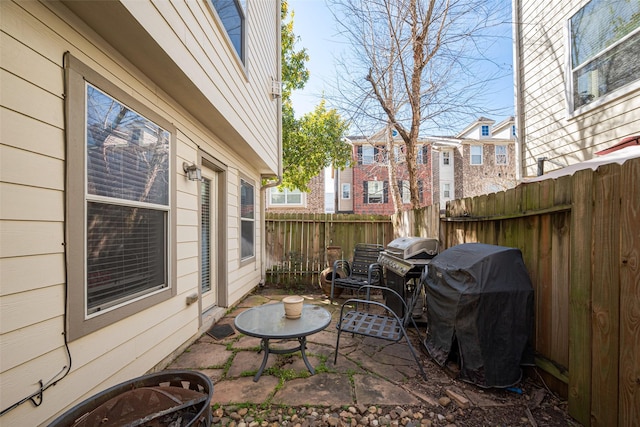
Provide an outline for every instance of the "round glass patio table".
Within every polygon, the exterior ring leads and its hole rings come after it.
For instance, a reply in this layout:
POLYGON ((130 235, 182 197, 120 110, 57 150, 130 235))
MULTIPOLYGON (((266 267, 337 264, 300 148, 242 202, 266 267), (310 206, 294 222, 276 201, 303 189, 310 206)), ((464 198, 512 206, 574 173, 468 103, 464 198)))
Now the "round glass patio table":
POLYGON ((331 314, 325 308, 311 304, 304 304, 301 317, 296 319, 285 318, 284 303, 272 303, 250 308, 236 316, 234 323, 237 330, 246 335, 262 339, 260 352, 264 350, 263 361, 253 381, 258 381, 264 370, 270 353, 277 354, 287 354, 300 351, 303 360, 311 374, 316 373, 306 357, 306 337, 324 329, 330 324, 331 314), (287 340, 298 340, 299 346, 287 349, 274 349, 269 347, 270 339, 287 340))

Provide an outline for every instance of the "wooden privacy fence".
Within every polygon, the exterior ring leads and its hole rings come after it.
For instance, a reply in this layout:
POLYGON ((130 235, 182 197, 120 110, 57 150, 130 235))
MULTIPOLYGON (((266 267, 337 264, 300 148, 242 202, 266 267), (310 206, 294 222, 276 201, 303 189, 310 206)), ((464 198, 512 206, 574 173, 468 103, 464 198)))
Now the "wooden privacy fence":
POLYGON ((351 259, 355 243, 373 243, 387 245, 393 238, 393 227, 389 216, 375 215, 315 214, 288 214, 266 213, 266 284, 294 285, 318 283, 320 273, 328 266, 327 255, 327 247, 337 247, 337 257, 351 259))
POLYGON ((466 242, 479 242, 520 248, 534 285, 535 299, 535 334, 536 364, 545 372, 551 387, 567 396, 570 414, 583 425, 606 426, 638 426, 640 422, 640 158, 623 163, 602 165, 596 171, 582 170, 570 176, 522 184, 508 191, 449 202, 444 216, 439 217, 439 208, 436 204, 417 211, 400 213, 394 220, 400 228, 428 238, 437 230, 442 249, 466 242))

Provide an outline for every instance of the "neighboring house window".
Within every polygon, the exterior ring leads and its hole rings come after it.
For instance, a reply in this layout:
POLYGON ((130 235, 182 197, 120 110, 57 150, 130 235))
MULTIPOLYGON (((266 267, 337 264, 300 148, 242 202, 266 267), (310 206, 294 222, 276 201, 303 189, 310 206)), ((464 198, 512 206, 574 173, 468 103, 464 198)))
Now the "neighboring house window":
POLYGON ((232 44, 243 63, 245 60, 244 46, 245 30, 245 16, 243 4, 237 0, 209 0, 216 11, 220 20, 224 27, 232 44))
POLYGON ((443 165, 448 166, 450 165, 450 154, 452 154, 448 151, 444 151, 443 153, 442 151, 442 157, 443 165))
POLYGON ((175 295, 175 286, 171 286, 175 273, 175 256, 171 250, 171 231, 175 224, 175 216, 170 195, 173 175, 170 166, 176 131, 168 121, 70 55, 65 55, 67 127, 67 177, 71 191, 67 192, 68 206, 66 222, 69 227, 67 248, 70 262, 68 311, 69 315, 69 338, 73 340, 156 304, 175 295))
POLYGON ((398 182, 398 186, 400 194, 402 199, 402 203, 407 204, 405 203, 410 203, 411 199, 410 188, 410 184, 408 180, 401 180, 399 181, 398 182))
POLYGON ((417 156, 417 164, 427 164, 428 162, 428 145, 418 145, 417 156))
POLYGON ((477 145, 471 145, 470 148, 470 164, 473 165, 481 165, 483 164, 483 160, 482 156, 483 146, 477 145))
POLYGON ((403 162, 406 160, 405 151, 405 145, 401 146, 395 145, 394 148, 394 154, 395 162, 398 163, 403 162))
POLYGON ((481 128, 481 135, 484 136, 489 136, 490 134, 490 129, 488 125, 482 125, 481 128))
POLYGON ((367 145, 365 146, 361 146, 361 157, 360 155, 361 160, 361 164, 365 165, 369 165, 374 163, 374 159, 375 151, 376 151, 373 146, 367 145))
POLYGON ((569 20, 570 79, 568 79, 572 98, 573 108, 576 109, 619 89, 628 84, 640 80, 640 74, 636 71, 640 60, 640 4, 637 0, 627 1, 618 1, 613 4, 610 0, 591 0, 574 15, 569 20))
POLYGON ((254 206, 254 186, 245 179, 240 179, 240 211, 241 233, 241 259, 243 260, 254 256, 255 211, 254 206))
POLYGON ((364 204, 376 204, 387 203, 388 199, 387 190, 387 181, 363 181, 364 197, 364 204))
POLYGON ((291 190, 285 188, 281 189, 275 188, 270 188, 270 205, 275 206, 303 206, 303 193, 299 189, 291 190))
POLYGON ((450 190, 451 184, 447 183, 446 183, 444 184, 443 185, 443 198, 447 199, 451 198, 451 194, 450 190))
POLYGON ((507 165, 507 146, 505 145, 496 145, 495 148, 495 159, 496 165, 507 165))
POLYGON ((515 125, 512 125, 511 129, 512 133, 511 131, 512 136, 514 136, 515 138, 516 134, 516 129, 515 125))
POLYGON ((351 188, 350 183, 344 183, 342 184, 342 188, 341 195, 342 199, 349 199, 351 198, 350 193, 351 188))

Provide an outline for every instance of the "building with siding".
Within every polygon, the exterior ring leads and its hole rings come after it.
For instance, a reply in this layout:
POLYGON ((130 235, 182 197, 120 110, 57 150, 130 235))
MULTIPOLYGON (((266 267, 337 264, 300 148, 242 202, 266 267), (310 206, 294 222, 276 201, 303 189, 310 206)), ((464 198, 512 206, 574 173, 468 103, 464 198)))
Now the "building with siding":
POLYGON ((280 100, 274 86, 280 75, 280 2, 252 1, 243 2, 115 0, 103 2, 56 1, 30 2, 0 1, 1 28, 0 99, 1 117, 0 166, 0 371, 2 425, 42 425, 101 390, 163 367, 264 279, 263 213, 265 208, 263 180, 269 182, 281 174, 280 100), (30 396, 41 404, 37 407, 28 400, 30 396))
POLYGON ((597 152, 615 145, 628 136, 637 135, 640 127, 640 73, 637 65, 640 58, 640 3, 636 1, 576 0, 551 3, 539 0, 513 0, 514 23, 514 73, 516 92, 516 107, 518 178, 536 176, 540 161, 545 172, 594 158, 597 152))

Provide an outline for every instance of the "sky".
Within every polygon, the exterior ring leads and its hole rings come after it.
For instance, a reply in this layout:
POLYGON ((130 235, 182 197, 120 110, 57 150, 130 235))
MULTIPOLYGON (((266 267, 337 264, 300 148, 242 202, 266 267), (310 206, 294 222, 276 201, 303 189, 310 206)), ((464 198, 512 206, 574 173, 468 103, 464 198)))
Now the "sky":
MULTIPOLYGON (((336 79, 335 64, 335 58, 339 56, 341 52, 348 50, 345 42, 338 34, 337 25, 327 5, 325 0, 289 0, 289 8, 295 13, 294 20, 294 32, 299 38, 296 48, 306 48, 310 58, 306 65, 310 72, 310 78, 303 90, 293 91, 292 100, 295 113, 299 117, 313 110, 320 100, 323 92, 330 91, 331 83, 336 79)), ((513 79, 511 71, 512 57, 512 51, 511 40, 502 40, 491 53, 494 61, 509 69, 508 75, 492 84, 487 102, 488 109, 502 108, 507 110, 499 116, 489 114, 485 115, 499 122, 505 118, 513 114, 513 79)))
MULTIPOLYGON (((323 92, 329 92, 333 82, 336 78, 336 58, 340 57, 343 52, 348 51, 348 46, 338 33, 338 27, 331 12, 328 7, 325 0, 289 0, 289 9, 294 11, 294 34, 299 37, 295 49, 306 48, 310 59, 306 64, 310 72, 310 77, 304 89, 294 91, 291 97, 296 116, 300 117, 312 111, 321 100, 323 92)), ((507 109, 502 116, 485 115, 498 123, 507 117, 513 115, 513 78, 510 71, 505 77, 493 83, 487 107, 491 109, 507 109)), ((511 69, 512 59, 512 51, 511 40, 504 40, 496 48, 492 59, 498 63, 511 69)), ((325 178, 325 190, 329 193, 333 192, 333 180, 327 168, 325 178)))

